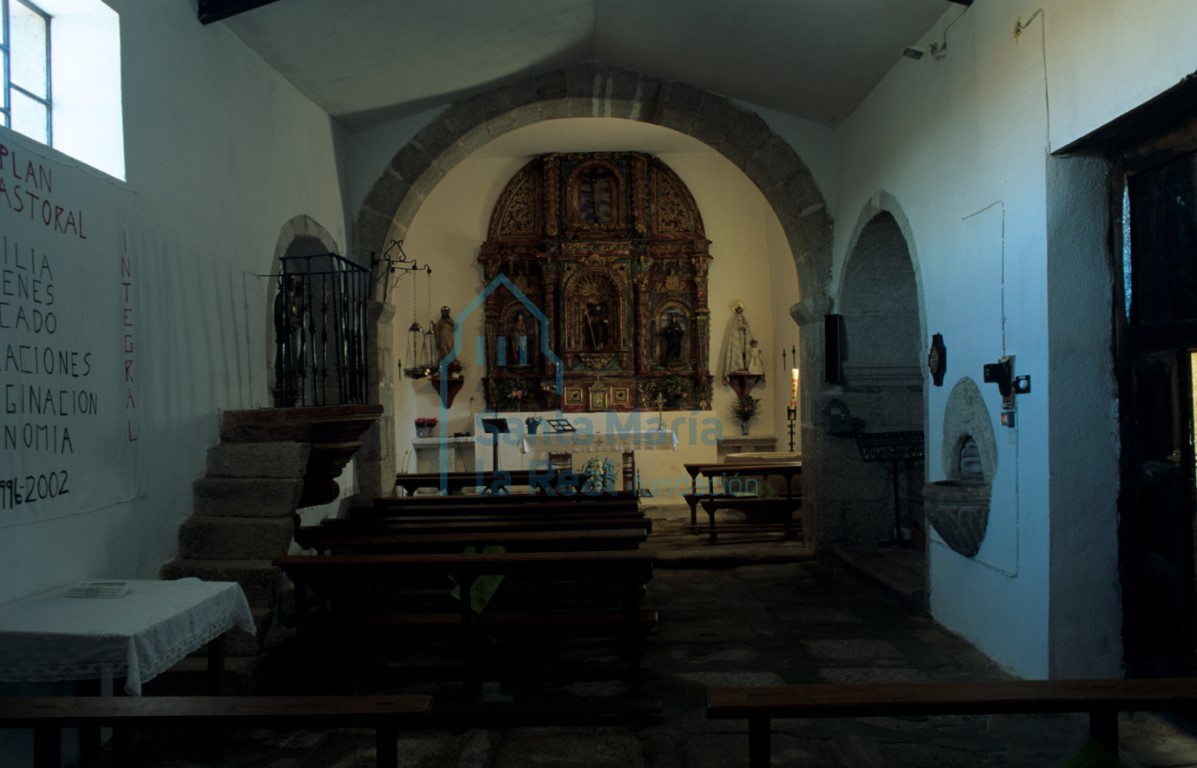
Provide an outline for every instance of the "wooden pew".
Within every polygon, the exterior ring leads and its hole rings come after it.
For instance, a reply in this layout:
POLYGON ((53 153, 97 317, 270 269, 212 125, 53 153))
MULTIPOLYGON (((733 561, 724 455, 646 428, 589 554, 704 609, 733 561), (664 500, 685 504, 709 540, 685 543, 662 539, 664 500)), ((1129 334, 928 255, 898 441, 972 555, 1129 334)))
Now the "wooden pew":
POLYGON ((456 493, 468 488, 484 488, 495 494, 509 490, 514 486, 528 486, 535 492, 563 491, 577 485, 579 479, 575 473, 551 469, 537 470, 459 471, 396 474, 396 489, 405 491, 410 496, 420 489, 429 489, 456 493))
POLYGON ((606 550, 635 549, 647 539, 648 533, 643 527, 601 529, 511 530, 454 532, 437 534, 415 528, 413 532, 359 532, 350 527, 322 526, 309 526, 296 533, 296 539, 301 545, 320 554, 372 553, 380 554, 461 552, 467 548, 502 547, 508 552, 606 550))
POLYGON ((794 518, 794 514, 801 504, 801 499, 741 497, 718 497, 701 499, 699 503, 709 519, 707 531, 709 539, 712 543, 717 543, 720 529, 726 532, 741 531, 756 531, 768 528, 781 529, 784 537, 788 539, 798 538, 802 532, 801 521, 794 518), (746 515, 746 522, 731 522, 725 521, 716 526, 716 514, 718 510, 732 510, 742 512, 746 515))
MULTIPOLYGON (((462 514, 424 515, 372 518, 326 518, 318 526, 356 531, 360 533, 438 533, 471 532, 576 530, 589 529, 641 528, 648 532, 652 531, 652 520, 638 512, 606 513, 600 515, 559 513, 550 515, 536 514, 511 516, 462 514)), ((316 526, 297 527, 297 542, 304 532, 316 526)))
POLYGON ((574 552, 479 553, 388 555, 359 554, 276 557, 275 562, 296 586, 296 617, 300 634, 325 649, 328 641, 372 634, 380 628, 402 628, 405 637, 418 630, 426 634, 447 632, 463 646, 463 665, 467 682, 476 682, 485 645, 503 636, 558 640, 565 637, 614 638, 625 649, 632 685, 638 683, 642 638, 659 620, 655 611, 640 608, 639 601, 653 573, 653 556, 639 551, 580 551, 574 552), (503 574, 504 582, 484 611, 475 614, 468 599, 454 599, 448 593, 454 582, 465 597, 480 576, 503 574))
POLYGON ((380 768, 398 768, 397 742, 400 725, 416 722, 431 710, 432 697, 425 695, 386 695, 382 696, 282 696, 10 697, 0 698, 0 728, 32 728, 35 733, 35 768, 61 768, 61 728, 113 726, 113 768, 131 766, 132 726, 175 725, 191 730, 215 725, 330 728, 335 727, 372 727, 376 734, 376 765, 380 768))
MULTIPOLYGON (((524 503, 510 502, 493 503, 483 500, 473 500, 459 501, 470 497, 435 497, 457 499, 457 503, 436 503, 432 504, 412 503, 400 504, 374 503, 368 506, 351 507, 346 513, 346 517, 359 519, 378 518, 400 518, 420 516, 438 516, 467 515, 496 517, 535 516, 566 514, 641 513, 636 500, 620 499, 596 500, 582 504, 570 502, 550 503, 536 501, 524 503)), ((419 496, 409 501, 419 502, 419 496)))
POLYGON ((547 504, 579 504, 584 505, 596 502, 608 502, 616 500, 631 502, 640 499, 636 492, 621 490, 600 492, 591 492, 572 489, 563 489, 556 492, 548 492, 530 493, 517 490, 510 493, 485 493, 441 495, 437 493, 408 496, 390 496, 376 497, 372 503, 376 506, 397 508, 412 505, 442 505, 451 506, 469 503, 484 503, 490 505, 542 503, 547 504))
POLYGON ((1117 716, 1121 711, 1164 711, 1193 708, 1197 703, 1197 678, 1167 679, 1061 680, 1008 680, 996 681, 860 684, 825 684, 747 687, 714 687, 707 690, 707 717, 714 719, 747 719, 749 730, 749 768, 768 768, 770 761, 770 720, 775 718, 890 717, 978 714, 1088 713, 1090 737, 1113 754, 1117 754, 1118 731, 1117 716))
POLYGON ((700 504, 709 517, 708 534, 712 542, 717 542, 716 513, 719 509, 738 509, 749 513, 765 514, 781 518, 787 539, 797 532, 793 513, 801 506, 801 496, 793 493, 792 480, 802 472, 802 461, 777 461, 745 463, 689 463, 683 464, 691 480, 690 493, 683 495, 690 509, 692 531, 697 529, 697 509, 700 504), (737 478, 767 477, 773 475, 781 477, 786 487, 786 496, 761 498, 736 496, 732 481, 737 478), (698 476, 707 478, 706 492, 698 492, 698 476), (715 479, 721 480, 719 492, 714 491, 715 479))

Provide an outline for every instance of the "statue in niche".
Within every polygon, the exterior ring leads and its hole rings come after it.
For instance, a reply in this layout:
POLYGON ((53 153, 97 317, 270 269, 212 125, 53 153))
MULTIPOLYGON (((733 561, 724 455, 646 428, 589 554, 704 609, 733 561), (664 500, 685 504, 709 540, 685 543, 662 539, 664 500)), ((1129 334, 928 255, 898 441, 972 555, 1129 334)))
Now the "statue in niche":
POLYGON ((736 373, 747 373, 751 359, 751 349, 752 333, 747 319, 745 315, 743 302, 736 300, 734 312, 728 333, 723 364, 722 381, 725 385, 729 383, 729 374, 736 373))
POLYGON ((509 342, 509 348, 508 365, 523 367, 531 364, 534 351, 533 345, 529 344, 530 329, 523 310, 517 310, 511 320, 508 338, 509 342))
POLYGON ((681 322, 681 315, 677 312, 669 312, 667 320, 660 332, 662 343, 662 351, 660 359, 662 363, 674 363, 683 361, 683 343, 685 335, 685 329, 681 322))
POLYGON ((668 268, 663 283, 664 290, 670 292, 679 292, 682 288, 682 279, 677 273, 676 267, 671 264, 668 268))
POLYGON ((442 362, 452 353, 454 345, 455 323, 450 314, 450 308, 442 305, 440 318, 433 324, 437 357, 437 362, 442 362))
POLYGON ((274 304, 274 317, 276 350, 275 367, 275 383, 277 404, 283 408, 295 405, 301 394, 304 371, 305 332, 304 321, 306 306, 304 295, 304 284, 302 278, 294 274, 287 274, 282 276, 274 304))
POLYGON ((583 320, 586 327, 586 336, 585 341, 590 351, 601 351, 607 349, 610 339, 610 324, 608 310, 606 304, 592 301, 585 304, 583 308, 583 320))
POLYGON ((614 183, 610 173, 603 169, 593 168, 587 170, 580 175, 577 190, 577 200, 579 219, 581 223, 603 225, 611 225, 614 221, 614 206, 615 202, 614 183))
POLYGON ((523 268, 516 265, 510 275, 511 282, 518 290, 526 295, 528 293, 529 285, 527 276, 523 268))

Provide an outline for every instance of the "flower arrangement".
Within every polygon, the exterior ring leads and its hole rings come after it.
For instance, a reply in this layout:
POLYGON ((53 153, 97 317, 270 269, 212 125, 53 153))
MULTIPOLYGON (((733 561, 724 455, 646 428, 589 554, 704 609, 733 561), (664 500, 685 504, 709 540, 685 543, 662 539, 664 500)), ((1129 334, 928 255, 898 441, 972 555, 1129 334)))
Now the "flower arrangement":
POLYGON ((525 379, 518 377, 500 379, 497 384, 496 392, 497 396, 497 402, 500 404, 518 406, 533 394, 531 386, 525 379))
POLYGON ((417 417, 414 422, 418 436, 423 437, 427 437, 431 436, 433 431, 439 423, 438 419, 434 417, 417 417))
POLYGON ((615 477, 616 471, 613 463, 608 457, 601 460, 596 456, 588 460, 584 466, 582 472, 584 479, 582 489, 584 493, 592 494, 608 492, 615 492, 615 477))
POLYGON ((677 374, 672 374, 660 380, 656 388, 656 395, 663 400, 665 405, 679 405, 684 403, 692 393, 691 382, 686 378, 677 374))
POLYGON ((745 395, 733 401, 732 408, 732 413, 735 418, 741 422, 747 422, 756 416, 759 411, 760 400, 749 395, 745 395))

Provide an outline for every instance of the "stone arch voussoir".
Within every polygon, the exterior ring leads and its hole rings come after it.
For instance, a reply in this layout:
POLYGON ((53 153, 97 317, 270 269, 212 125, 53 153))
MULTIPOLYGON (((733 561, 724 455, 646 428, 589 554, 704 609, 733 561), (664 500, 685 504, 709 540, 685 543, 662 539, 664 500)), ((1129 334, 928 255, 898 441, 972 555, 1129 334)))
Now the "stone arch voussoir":
MULTIPOLYGON (((703 142, 737 166, 755 183, 778 217, 793 254, 802 302, 824 306, 830 285, 832 222, 827 207, 809 169, 786 140, 777 135, 758 114, 723 96, 679 82, 665 80, 594 62, 540 74, 459 100, 437 116, 397 152, 367 194, 354 225, 353 258, 358 264, 370 264, 391 239, 403 237, 427 195, 457 163, 495 138, 517 128, 547 120, 579 117, 620 118, 667 127, 703 142)), ((370 453, 390 456, 389 447, 379 445, 370 453)), ((372 371, 372 380, 383 380, 382 370, 372 371)))
POLYGON ((499 135, 540 121, 571 117, 616 117, 671 128, 707 144, 734 163, 756 184, 779 218, 793 252, 803 298, 829 287, 832 223, 821 194, 808 168, 785 140, 775 134, 760 116, 727 98, 686 85, 599 64, 588 64, 536 76, 476 95, 453 104, 419 132, 397 152, 365 198, 355 226, 354 257, 358 263, 368 264, 372 255, 384 251, 388 236, 405 232, 426 196, 457 163, 499 135))

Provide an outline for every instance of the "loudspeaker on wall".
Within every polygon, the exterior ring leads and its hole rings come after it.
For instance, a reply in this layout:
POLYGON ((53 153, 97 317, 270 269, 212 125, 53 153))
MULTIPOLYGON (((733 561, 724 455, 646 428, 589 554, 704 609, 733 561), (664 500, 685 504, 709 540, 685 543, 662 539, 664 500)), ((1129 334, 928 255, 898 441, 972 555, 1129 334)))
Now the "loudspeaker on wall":
POLYGON ((843 316, 838 314, 826 314, 825 319, 825 382, 833 384, 842 384, 843 373, 842 369, 843 353, 843 316))

